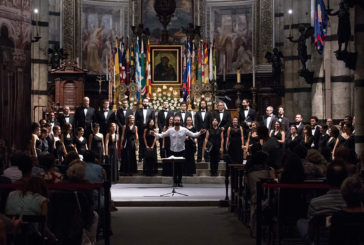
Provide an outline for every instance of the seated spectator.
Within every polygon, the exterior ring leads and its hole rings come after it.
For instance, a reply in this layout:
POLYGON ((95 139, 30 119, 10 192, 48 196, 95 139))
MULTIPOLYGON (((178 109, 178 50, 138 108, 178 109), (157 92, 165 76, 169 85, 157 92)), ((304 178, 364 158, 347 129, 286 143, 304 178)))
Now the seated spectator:
POLYGON ((47 214, 48 201, 47 196, 47 189, 44 181, 37 177, 32 177, 20 185, 20 190, 17 190, 10 192, 7 201, 5 211, 6 215, 22 215, 20 214, 29 215, 42 215, 46 216, 47 214))
POLYGON ((303 183, 305 177, 304 173, 304 169, 302 165, 300 157, 296 154, 295 153, 287 152, 282 160, 283 169, 282 174, 280 180, 281 183, 292 184, 296 184, 303 183))
POLYGON ((307 219, 302 219, 298 220, 297 225, 298 231, 305 241, 309 243, 309 239, 308 232, 309 221, 315 216, 320 215, 330 215, 341 210, 346 206, 339 188, 347 176, 347 174, 344 163, 341 161, 334 160, 328 167, 327 172, 327 182, 329 186, 329 191, 325 194, 316 198, 313 198, 310 202, 307 215, 307 219))
POLYGON ((326 159, 324 157, 318 150, 314 149, 310 149, 307 151, 306 160, 307 160, 312 163, 319 169, 320 173, 321 176, 317 176, 319 177, 322 177, 326 175, 326 172, 328 163, 326 159))
POLYGON ((39 174, 40 177, 45 180, 45 182, 49 184, 53 184, 61 182, 63 179, 63 175, 57 171, 56 172, 55 165, 55 158, 53 154, 49 153, 45 154, 43 154, 39 156, 39 165, 43 167, 44 171, 39 174))
POLYGON ((16 151, 18 152, 13 153, 10 158, 10 167, 4 170, 3 175, 4 176, 8 178, 13 182, 14 182, 22 178, 22 173, 18 166, 22 163, 23 159, 25 154, 19 151, 16 151))
POLYGON ((64 160, 62 164, 63 165, 67 167, 68 167, 71 162, 75 160, 80 160, 80 158, 77 152, 73 151, 70 151, 65 155, 64 160))
POLYGON ((274 168, 274 169, 278 169, 281 168, 281 163, 280 159, 281 151, 279 141, 278 143, 277 138, 273 137, 270 138, 268 129, 264 126, 258 126, 257 131, 259 138, 263 140, 263 144, 262 147, 263 151, 267 153, 268 157, 267 161, 268 165, 274 168))
POLYGON ((21 158, 20 156, 21 161, 18 166, 22 174, 22 177, 14 183, 16 183, 21 184, 29 180, 32 176, 33 162, 32 158, 24 153, 18 153, 21 154, 21 158))
POLYGON ((358 161, 356 153, 348 148, 344 146, 339 146, 336 150, 334 154, 334 159, 336 160, 343 161, 344 163, 349 176, 351 176, 357 173, 357 163, 358 161))
MULTIPOLYGON (((307 153, 308 151, 306 147, 301 144, 298 144, 293 150, 293 152, 298 155, 301 161, 304 171, 304 179, 314 179, 321 178, 325 175, 323 175, 323 170, 313 163, 307 159, 307 153)), ((308 150, 310 151, 314 149, 312 149, 308 150)), ((317 150, 315 150, 313 151, 317 152, 317 150)), ((326 167, 325 170, 326 172, 326 167)))
POLYGON ((96 160, 95 157, 94 153, 90 151, 86 151, 84 155, 84 161, 87 163, 85 169, 85 180, 89 182, 90 183, 103 183, 106 179, 106 175, 105 171, 102 166, 96 163, 95 160, 96 160))
POLYGON ((357 176, 353 176, 346 179, 341 186, 341 190, 342 196, 347 206, 341 211, 333 215, 331 221, 332 225, 331 226, 329 244, 332 245, 356 245, 363 244, 364 242, 364 186, 361 180, 357 176))

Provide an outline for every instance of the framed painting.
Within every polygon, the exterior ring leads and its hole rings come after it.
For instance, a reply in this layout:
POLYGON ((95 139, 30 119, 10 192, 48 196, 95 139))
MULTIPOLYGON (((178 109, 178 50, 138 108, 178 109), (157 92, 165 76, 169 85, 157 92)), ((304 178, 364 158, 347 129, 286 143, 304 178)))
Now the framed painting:
POLYGON ((253 12, 254 2, 249 0, 243 1, 228 1, 223 3, 210 0, 207 3, 208 14, 206 16, 208 25, 206 25, 206 33, 209 33, 210 39, 215 41, 216 51, 217 74, 220 75, 236 74, 236 70, 240 67, 241 73, 252 73, 253 41, 253 29, 254 25, 253 20, 253 12))
POLYGON ((181 58, 182 49, 182 45, 150 45, 151 55, 151 70, 152 84, 180 84, 182 79, 181 69, 182 56, 181 58))
MULTIPOLYGON (((182 27, 187 28, 189 23, 193 23, 193 0, 176 0, 176 9, 167 28, 169 35, 170 43, 180 44, 184 42, 185 36, 182 27)), ((148 28, 150 31, 150 40, 151 44, 158 44, 160 41, 160 34, 163 29, 163 27, 158 18, 154 6, 155 0, 142 0, 142 22, 145 28, 148 28)))

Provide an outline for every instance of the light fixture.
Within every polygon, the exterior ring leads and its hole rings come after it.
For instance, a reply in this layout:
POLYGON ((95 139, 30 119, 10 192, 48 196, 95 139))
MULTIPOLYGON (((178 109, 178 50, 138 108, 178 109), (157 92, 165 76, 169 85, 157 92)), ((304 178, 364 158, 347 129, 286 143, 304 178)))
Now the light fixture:
POLYGON ((292 9, 288 9, 288 14, 290 14, 290 16, 293 12, 293 10, 292 9))
POLYGON ((41 39, 41 36, 39 34, 39 10, 38 8, 34 8, 33 10, 35 22, 36 34, 32 39, 31 41, 32 43, 37 42, 41 39))
POLYGON ((34 14, 38 14, 39 12, 38 8, 36 8, 33 10, 34 14))

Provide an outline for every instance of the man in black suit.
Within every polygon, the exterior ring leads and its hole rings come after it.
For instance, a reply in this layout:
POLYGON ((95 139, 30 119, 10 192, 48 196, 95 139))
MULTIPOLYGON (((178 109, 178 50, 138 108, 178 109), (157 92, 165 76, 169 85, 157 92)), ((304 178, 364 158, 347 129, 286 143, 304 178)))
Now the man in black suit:
POLYGON ((253 121, 255 120, 256 114, 255 110, 251 108, 250 107, 250 101, 247 99, 243 99, 242 103, 242 107, 240 111, 239 112, 239 124, 243 127, 244 135, 245 140, 246 140, 248 136, 249 130, 253 121))
POLYGON ((133 111, 129 108, 128 101, 129 100, 125 99, 123 100, 122 101, 122 106, 121 108, 117 110, 116 115, 116 122, 118 126, 119 135, 121 135, 122 131, 122 127, 125 125, 126 125, 128 117, 131 115, 134 115, 133 111))
POLYGON ((110 104, 108 100, 104 100, 103 102, 102 109, 96 112, 96 117, 95 121, 100 124, 100 134, 101 132, 104 136, 105 137, 109 129, 109 125, 113 122, 116 122, 115 114, 109 107, 110 104))
POLYGON ((314 139, 313 144, 311 146, 312 148, 317 149, 318 149, 319 145, 320 133, 320 129, 318 125, 318 118, 315 116, 311 116, 310 121, 311 128, 312 132, 312 135, 314 139))
MULTIPOLYGON (((207 104, 205 100, 201 100, 200 102, 199 111, 196 112, 195 117, 195 125, 196 131, 200 131, 202 129, 210 130, 212 119, 212 115, 207 109, 207 104)), ((203 134, 198 137, 198 147, 197 162, 201 162, 202 160, 202 150, 206 134, 203 134)), ((204 158, 206 162, 209 161, 209 154, 205 152, 204 153, 204 158)))
MULTIPOLYGON (((174 112, 168 109, 169 108, 169 104, 168 101, 164 101, 162 106, 162 110, 159 111, 157 115, 159 133, 162 133, 164 126, 167 126, 168 124, 168 120, 169 118, 174 116, 174 112)), ((165 155, 162 149, 162 138, 159 138, 160 148, 160 155, 162 159, 163 157, 164 159, 165 155)))
POLYGON ((135 116, 135 123, 138 128, 139 144, 139 162, 141 162, 144 157, 145 147, 143 136, 144 129, 146 126, 148 121, 151 119, 155 120, 155 114, 154 110, 150 109, 149 106, 149 100, 148 98, 144 98, 142 104, 143 102, 143 108, 140 108, 136 111, 135 116))
POLYGON ((84 137, 88 138, 92 131, 92 125, 95 120, 95 110, 94 108, 89 106, 89 98, 84 96, 82 106, 78 107, 75 112, 74 119, 75 125, 75 129, 76 131, 78 127, 80 127, 84 128, 84 137))
POLYGON ((224 134, 226 138, 227 128, 231 125, 232 119, 231 121, 231 116, 229 111, 225 110, 225 104, 223 101, 219 101, 218 104, 218 110, 215 115, 216 118, 218 122, 218 127, 224 131, 224 134))
POLYGON ((179 116, 180 116, 181 120, 181 126, 186 127, 186 121, 187 117, 191 117, 192 119, 192 115, 190 111, 189 113, 187 110, 187 106, 186 102, 182 102, 180 105, 180 111, 175 114, 179 116))
POLYGON ((61 127, 62 130, 64 126, 66 123, 70 123, 73 127, 74 125, 74 119, 73 115, 70 114, 70 110, 69 106, 65 106, 63 109, 63 114, 60 114, 58 117, 58 122, 61 127))
POLYGON ((284 116, 284 110, 283 106, 279 106, 278 109, 278 121, 281 122, 282 128, 284 130, 286 137, 287 139, 289 135, 289 120, 288 118, 284 116))
POLYGON ((56 118, 55 114, 52 110, 49 114, 49 119, 47 123, 49 124, 51 128, 49 133, 52 134, 53 134, 53 127, 57 125, 59 126, 60 125, 57 119, 56 118))
POLYGON ((298 135, 302 137, 303 129, 304 127, 303 118, 301 114, 296 114, 295 118, 295 122, 298 134, 298 135))
POLYGON ((266 114, 263 118, 264 127, 265 125, 269 131, 272 129, 273 129, 274 124, 277 119, 277 118, 273 113, 273 108, 272 106, 268 106, 266 109, 266 114))

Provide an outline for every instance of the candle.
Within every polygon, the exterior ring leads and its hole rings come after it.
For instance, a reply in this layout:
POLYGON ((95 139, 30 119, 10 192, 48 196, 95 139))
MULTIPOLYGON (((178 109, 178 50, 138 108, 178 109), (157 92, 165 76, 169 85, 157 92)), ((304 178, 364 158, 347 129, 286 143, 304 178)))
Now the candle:
POLYGON ((132 13, 132 24, 130 25, 135 26, 135 2, 136 1, 132 0, 132 5, 131 9, 132 13))
POLYGON ((241 78, 240 69, 241 68, 237 69, 237 83, 241 83, 241 78))
POLYGON ((200 0, 197 0, 197 26, 200 26, 200 0))

